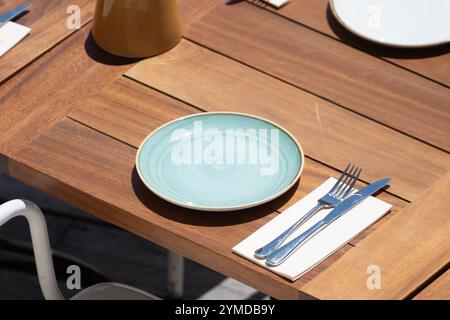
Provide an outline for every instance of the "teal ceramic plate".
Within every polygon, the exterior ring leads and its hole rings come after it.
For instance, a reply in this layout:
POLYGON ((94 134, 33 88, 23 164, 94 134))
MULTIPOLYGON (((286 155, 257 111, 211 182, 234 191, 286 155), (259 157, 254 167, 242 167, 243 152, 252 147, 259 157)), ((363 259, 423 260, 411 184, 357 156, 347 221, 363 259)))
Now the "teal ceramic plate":
POLYGON ((304 163, 304 154, 300 145, 292 135, 283 128, 267 120, 253 116, 239 113, 218 112, 216 113, 204 113, 181 118, 168 123, 152 132, 142 143, 137 154, 136 165, 139 176, 147 187, 158 196, 170 202, 180 206, 203 211, 232 211, 256 206, 272 200, 289 190, 299 179, 304 163))

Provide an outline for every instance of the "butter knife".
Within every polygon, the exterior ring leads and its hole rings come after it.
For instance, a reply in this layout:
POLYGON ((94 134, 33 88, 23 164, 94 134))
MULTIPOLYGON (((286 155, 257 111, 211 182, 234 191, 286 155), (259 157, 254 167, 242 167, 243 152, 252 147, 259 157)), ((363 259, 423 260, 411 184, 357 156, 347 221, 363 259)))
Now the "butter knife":
POLYGON ((8 22, 17 17, 32 6, 32 3, 28 2, 25 3, 20 5, 10 10, 5 13, 0 15, 0 28, 8 22))
POLYGON ((272 267, 280 265, 299 247, 327 226, 364 200, 388 184, 391 180, 390 177, 385 179, 379 180, 363 188, 349 197, 338 205, 324 218, 304 232, 266 257, 266 264, 272 267))

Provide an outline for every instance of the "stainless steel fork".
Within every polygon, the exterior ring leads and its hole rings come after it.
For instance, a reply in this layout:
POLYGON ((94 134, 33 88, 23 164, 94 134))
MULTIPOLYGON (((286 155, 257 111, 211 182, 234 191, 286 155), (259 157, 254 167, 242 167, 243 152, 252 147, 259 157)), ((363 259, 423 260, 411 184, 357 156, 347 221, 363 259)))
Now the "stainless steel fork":
POLYGON ((319 199, 317 205, 313 208, 290 227, 276 238, 264 246, 256 250, 254 254, 256 258, 262 259, 266 257, 276 250, 289 236, 318 211, 325 208, 333 208, 351 194, 353 188, 361 173, 361 169, 355 166, 349 164, 338 180, 329 191, 329 192, 319 199))

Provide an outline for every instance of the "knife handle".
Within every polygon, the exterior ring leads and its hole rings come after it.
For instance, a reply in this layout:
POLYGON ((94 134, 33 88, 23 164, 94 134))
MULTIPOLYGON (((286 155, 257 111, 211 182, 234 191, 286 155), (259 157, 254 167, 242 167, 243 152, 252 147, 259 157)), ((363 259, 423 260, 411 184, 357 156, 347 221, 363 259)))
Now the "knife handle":
POLYGON ((277 266, 281 264, 299 247, 305 242, 311 238, 320 231, 328 225, 324 220, 320 220, 320 221, 298 236, 268 256, 266 258, 266 265, 273 267, 277 266))
POLYGON ((296 230, 313 215, 318 211, 322 209, 322 208, 326 206, 322 204, 318 204, 307 213, 298 220, 286 230, 273 240, 264 246, 256 250, 254 254, 256 258, 262 259, 268 256, 273 252, 296 230))

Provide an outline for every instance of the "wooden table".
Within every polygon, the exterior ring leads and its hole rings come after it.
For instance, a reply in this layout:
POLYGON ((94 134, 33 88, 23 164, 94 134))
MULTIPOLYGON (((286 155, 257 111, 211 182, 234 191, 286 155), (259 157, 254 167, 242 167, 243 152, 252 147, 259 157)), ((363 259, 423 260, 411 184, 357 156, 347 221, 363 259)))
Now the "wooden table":
MULTIPOLYGON (((139 61, 115 57, 100 50, 90 36, 94 0, 33 0, 33 10, 18 21, 33 28, 31 35, 0 59, 0 171, 225 275, 239 280, 276 298, 368 298, 409 299, 449 298, 450 225, 449 208, 443 204, 450 191, 450 63, 449 46, 412 51, 380 47, 357 38, 341 28, 330 14, 326 0, 296 0, 278 11, 256 1, 244 1, 231 5, 216 0, 180 0, 185 39, 170 52, 146 61, 153 68, 145 86, 124 74, 139 61), (224 110, 252 113, 276 121, 291 131, 303 145, 307 159, 300 182, 287 195, 260 207, 235 213, 209 214, 182 209, 161 200, 146 189, 137 177, 134 160, 138 145, 147 134, 165 122, 190 113, 224 110), (365 169, 359 186, 388 175, 394 179, 391 188, 377 196, 395 206, 390 213, 296 282, 290 282, 232 253, 233 246, 316 187, 329 176, 337 177, 348 161, 365 169), (67 30, 67 7, 74 4, 81 7, 81 30, 67 30), (367 285, 371 266, 377 266, 381 272, 381 289, 370 289, 367 285)), ((0 12, 18 4, 21 0, 2 0, 0 12)))

